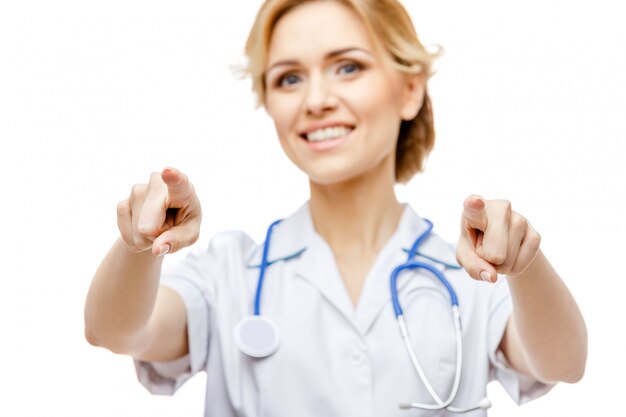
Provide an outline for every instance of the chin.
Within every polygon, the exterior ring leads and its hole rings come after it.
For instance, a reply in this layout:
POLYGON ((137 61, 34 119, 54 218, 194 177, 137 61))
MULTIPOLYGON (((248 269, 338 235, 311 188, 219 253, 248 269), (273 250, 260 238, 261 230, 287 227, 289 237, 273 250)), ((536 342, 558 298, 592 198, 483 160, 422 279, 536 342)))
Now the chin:
POLYGON ((354 183, 362 181, 372 181, 376 178, 389 176, 393 178, 395 174, 395 152, 381 159, 373 158, 365 158, 354 155, 347 157, 337 158, 333 160, 301 161, 292 160, 300 170, 308 176, 311 183, 326 186, 354 183))
POLYGON ((309 178, 310 182, 319 185, 326 186, 330 186, 342 184, 346 184, 368 177, 365 173, 361 172, 347 171, 345 170, 329 171, 328 170, 322 173, 318 172, 305 172, 309 178))

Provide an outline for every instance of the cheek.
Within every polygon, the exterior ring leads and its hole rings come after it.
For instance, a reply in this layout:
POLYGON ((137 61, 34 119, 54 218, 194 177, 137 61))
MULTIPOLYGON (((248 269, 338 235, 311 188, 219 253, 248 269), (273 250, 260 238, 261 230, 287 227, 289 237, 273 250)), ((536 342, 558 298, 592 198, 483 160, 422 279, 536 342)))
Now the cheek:
POLYGON ((266 106, 267 112, 274 122, 276 130, 281 140, 288 129, 292 127, 295 122, 297 111, 297 106, 293 103, 293 99, 275 96, 268 96, 266 100, 266 106))
POLYGON ((397 86, 382 77, 368 77, 355 84, 350 86, 351 107, 362 117, 371 120, 376 120, 383 114, 391 116, 397 115, 400 120, 400 113, 398 96, 399 92, 397 86))

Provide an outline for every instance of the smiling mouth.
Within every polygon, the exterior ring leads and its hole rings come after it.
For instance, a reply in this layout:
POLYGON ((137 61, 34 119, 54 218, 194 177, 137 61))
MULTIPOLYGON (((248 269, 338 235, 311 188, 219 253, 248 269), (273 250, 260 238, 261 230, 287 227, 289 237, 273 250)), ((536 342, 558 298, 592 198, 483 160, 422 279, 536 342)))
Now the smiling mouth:
POLYGON ((338 126, 336 127, 329 127, 315 130, 306 134, 301 134, 302 138, 310 142, 322 142, 336 139, 347 136, 355 127, 338 126))

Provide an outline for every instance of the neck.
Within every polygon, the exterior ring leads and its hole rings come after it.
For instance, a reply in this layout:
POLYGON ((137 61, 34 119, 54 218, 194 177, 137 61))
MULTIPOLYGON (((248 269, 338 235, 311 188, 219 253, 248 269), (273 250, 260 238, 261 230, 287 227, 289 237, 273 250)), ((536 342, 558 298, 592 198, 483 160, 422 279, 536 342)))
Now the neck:
POLYGON ((336 255, 344 257, 358 257, 366 255, 374 255, 378 253, 397 228, 403 209, 402 205, 397 201, 394 190, 395 181, 392 170, 385 171, 391 171, 391 175, 384 175, 375 172, 337 184, 323 185, 310 182, 311 196, 309 207, 316 231, 323 237, 336 255))

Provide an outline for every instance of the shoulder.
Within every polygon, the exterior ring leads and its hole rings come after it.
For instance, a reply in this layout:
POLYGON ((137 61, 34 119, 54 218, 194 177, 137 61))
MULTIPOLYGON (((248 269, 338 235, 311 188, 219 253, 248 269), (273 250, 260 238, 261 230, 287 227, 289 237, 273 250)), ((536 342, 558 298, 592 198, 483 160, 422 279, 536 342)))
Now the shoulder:
POLYGON ((209 254, 234 255, 242 254, 244 255, 258 246, 256 242, 245 232, 238 230, 232 230, 230 231, 225 231, 215 234, 210 241, 206 249, 209 254))
POLYGON ((195 273, 201 275, 211 272, 231 270, 235 267, 241 267, 245 265, 245 261, 258 246, 254 240, 245 232, 238 230, 233 230, 216 233, 207 243, 198 243, 183 253, 166 258, 166 262, 164 265, 164 271, 165 275, 174 275, 195 273))

